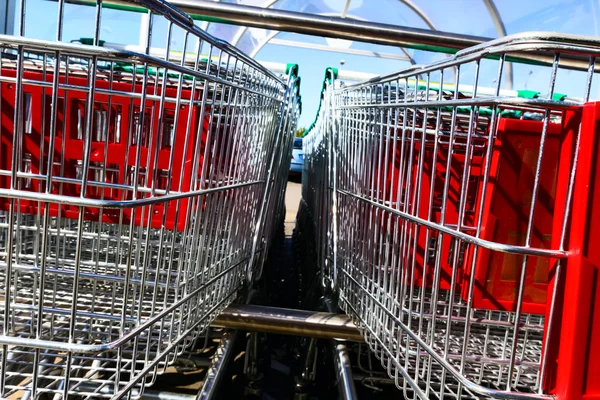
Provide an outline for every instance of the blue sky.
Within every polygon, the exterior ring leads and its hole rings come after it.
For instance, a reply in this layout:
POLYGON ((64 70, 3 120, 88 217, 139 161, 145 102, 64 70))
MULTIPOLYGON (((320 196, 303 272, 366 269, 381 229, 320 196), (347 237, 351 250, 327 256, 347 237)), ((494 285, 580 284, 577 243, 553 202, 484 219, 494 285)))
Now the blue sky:
MULTIPOLYGON (((509 34, 536 30, 599 36, 600 7, 599 0, 495 0, 509 34)), ((302 78, 303 113, 298 124, 307 127, 313 119, 318 105, 318 97, 322 82, 324 69, 328 66, 338 67, 343 58, 345 69, 379 74, 391 72, 407 66, 407 62, 296 48, 288 48, 277 45, 266 45, 255 57, 259 60, 299 64, 302 78)), ((414 0, 426 12, 439 30, 492 37, 498 36, 487 13, 482 0, 414 0)), ((412 11, 396 0, 351 0, 350 16, 386 23, 424 28, 428 27, 412 11)), ((140 14, 106 10, 103 14, 101 38, 109 42, 128 43, 138 43, 140 14)), ((45 0, 27 0, 26 35, 51 40, 56 36, 56 3, 45 0)), ((65 15, 64 41, 93 36, 93 26, 94 8, 81 6, 67 5, 65 15)), ((315 0, 307 1, 281 0, 276 7, 307 12, 319 12, 334 15, 340 13, 345 0, 315 0)), ((533 73, 530 66, 516 66, 515 71, 515 88, 526 88, 541 91, 546 89, 535 85, 548 80, 533 73)), ((574 73, 559 80, 556 91, 574 96, 580 96, 579 90, 571 84, 580 80, 578 73, 574 73)), ((397 54, 401 54, 398 48, 355 42, 350 47, 397 54)), ((282 33, 276 37, 282 39, 308 41, 319 44, 327 44, 325 39, 286 33, 282 33)), ((433 60, 441 56, 431 53, 410 51, 419 63, 433 60)), ((156 47, 161 45, 160 35, 156 35, 156 47)))

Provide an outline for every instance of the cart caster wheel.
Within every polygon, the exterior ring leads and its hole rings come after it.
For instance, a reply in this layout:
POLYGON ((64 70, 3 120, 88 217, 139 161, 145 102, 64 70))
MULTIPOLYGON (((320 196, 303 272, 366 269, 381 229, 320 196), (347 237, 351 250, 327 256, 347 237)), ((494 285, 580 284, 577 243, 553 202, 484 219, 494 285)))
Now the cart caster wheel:
POLYGON ((247 399, 261 399, 262 397, 262 389, 256 385, 252 382, 245 387, 244 392, 244 397, 247 399))

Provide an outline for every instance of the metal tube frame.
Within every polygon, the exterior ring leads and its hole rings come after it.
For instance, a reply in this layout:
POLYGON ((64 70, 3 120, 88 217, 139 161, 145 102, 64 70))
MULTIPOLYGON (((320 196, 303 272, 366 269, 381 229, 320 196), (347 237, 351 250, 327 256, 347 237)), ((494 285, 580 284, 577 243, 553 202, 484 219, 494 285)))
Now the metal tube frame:
POLYGON ((349 317, 343 314, 338 314, 270 307, 250 305, 234 305, 227 308, 217 316, 211 326, 243 331, 260 332, 299 336, 304 336, 327 339, 341 339, 355 341, 363 341, 362 337, 354 324, 349 317))
POLYGON ((226 371, 227 366, 233 356, 235 344, 237 340, 238 333, 235 331, 231 332, 225 332, 216 352, 212 365, 208 370, 202 387, 195 400, 210 400, 216 395, 219 385, 226 371))
MULTIPOLYGON (((335 211, 340 219, 338 242, 326 247, 328 252, 323 257, 335 267, 324 271, 339 289, 340 305, 361 328, 371 349, 406 395, 423 399, 450 396, 488 397, 512 399, 552 399, 540 384, 545 378, 542 331, 552 323, 538 312, 522 310, 528 257, 563 259, 570 256, 564 241, 569 212, 567 203, 564 215, 557 216, 562 222, 560 241, 543 249, 533 244, 531 238, 548 125, 565 118, 565 110, 580 110, 588 99, 593 75, 598 69, 596 61, 600 54, 600 39, 548 33, 529 33, 505 37, 458 52, 455 56, 428 65, 409 68, 364 82, 336 88, 330 94, 326 91, 322 104, 331 104, 330 114, 323 113, 305 139, 306 162, 310 172, 323 175, 330 185, 324 189, 316 186, 305 188, 309 205, 319 204, 319 196, 325 197, 330 190, 340 195, 338 206, 328 211, 330 220, 322 219, 318 222, 333 224, 335 211), (471 221, 464 218, 469 176, 475 155, 485 160, 476 208, 482 210, 486 200, 491 164, 498 119, 506 109, 532 113, 538 121, 539 153, 533 167, 527 231, 522 245, 509 244, 501 239, 484 239, 481 210, 471 221), (504 311, 475 304, 473 293, 477 250, 489 249, 492 254, 510 253, 523 255, 516 286, 515 307, 504 311), (520 98, 513 94, 501 95, 501 82, 506 61, 527 53, 548 70, 548 90, 531 99, 520 98), (584 98, 558 102, 553 96, 555 79, 563 69, 583 70, 588 74, 577 82, 585 94, 584 98), (426 157, 429 177, 435 177, 436 157, 441 146, 448 153, 442 178, 444 189, 434 193, 434 184, 422 187, 426 157), (496 89, 485 88, 480 82, 479 70, 482 60, 493 57, 497 60, 496 89), (443 83, 444 76, 455 70, 459 78, 461 66, 474 67, 472 89, 462 93, 460 82, 443 83), (459 259, 459 252, 452 249, 447 261, 442 261, 442 240, 473 250, 469 259, 459 259), (464 175, 454 189, 458 204, 450 204, 449 185, 451 172, 464 175), (397 182, 397 193, 386 193, 391 163, 395 163, 390 182, 397 182), (434 247, 419 236, 419 231, 437 235, 434 247), (329 140, 332 125, 335 150, 323 151, 322 144, 329 140), (464 267, 469 278, 459 289, 457 271, 464 267), (444 215, 455 206, 458 221, 444 222, 444 215), (465 155, 460 167, 450 167, 453 154, 465 155), (474 329, 475 324, 486 325, 492 314, 502 323, 474 329), (441 268, 451 268, 451 272, 444 270, 447 288, 441 288, 441 268), (500 354, 488 349, 504 346, 500 354), (491 373, 490 365, 498 365, 497 373, 491 373), (441 206, 433 202, 434 194, 441 200, 441 206), (422 275, 418 279, 414 276, 419 267, 422 275), (432 217, 432 209, 442 216, 432 217), (420 204, 420 197, 431 200, 420 204)), ((567 199, 571 198, 577 162, 568 164, 567 199)), ((551 300, 547 309, 551 316, 555 302, 551 300)))

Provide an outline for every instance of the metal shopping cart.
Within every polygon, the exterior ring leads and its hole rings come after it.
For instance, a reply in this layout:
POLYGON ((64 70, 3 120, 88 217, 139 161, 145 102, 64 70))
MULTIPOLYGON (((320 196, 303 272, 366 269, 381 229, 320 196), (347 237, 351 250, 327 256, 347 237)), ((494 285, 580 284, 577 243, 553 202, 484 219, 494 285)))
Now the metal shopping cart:
MULTIPOLYGON (((0 35, 0 366, 0 398, 137 398, 211 326, 219 328, 310 336, 305 346, 294 346, 302 366, 296 389, 316 380, 321 353, 317 339, 347 339, 348 346, 329 340, 341 393, 354 398, 352 367, 357 364, 363 384, 394 383, 405 398, 436 399, 482 398, 579 400, 597 398, 600 392, 598 349, 600 345, 600 258, 595 241, 599 224, 598 104, 590 101, 597 79, 600 40, 556 34, 522 34, 480 44, 482 39, 339 18, 309 16, 224 3, 172 0, 189 14, 236 24, 448 52, 456 55, 355 84, 344 83, 344 71, 326 70, 317 119, 304 139, 303 199, 315 236, 323 299, 320 306, 329 313, 240 305, 254 280, 260 277, 281 217, 285 180, 300 102, 297 66, 289 69, 282 78, 230 45, 197 28, 189 16, 163 0, 96 0, 93 38, 67 44, 64 40, 65 3, 89 4, 89 0, 58 0, 55 41, 28 39, 24 0, 16 36, 0 35), (108 6, 148 14, 142 46, 123 46, 102 42, 103 12, 108 6), (503 89, 507 66, 529 68, 540 91, 503 89), (351 317, 332 315, 336 304, 351 317), (164 36, 164 50, 153 46, 158 36, 164 36), (378 358, 384 371, 374 369, 371 356, 378 358)), ((225 335, 198 399, 213 394, 237 335, 225 335)), ((249 336, 244 369, 252 384, 259 379, 260 339, 255 332, 249 336)))
POLYGON ((524 34, 502 38, 467 49, 429 65, 417 66, 361 83, 346 85, 328 68, 317 119, 304 139, 307 171, 303 194, 313 223, 324 284, 339 301, 339 306, 352 317, 373 352, 406 398, 443 399, 455 398, 568 399, 596 398, 600 392, 597 382, 600 366, 594 354, 600 342, 598 302, 598 254, 596 241, 598 103, 589 102, 592 83, 597 84, 599 45, 597 39, 549 34, 524 34), (504 71, 508 63, 532 66, 547 92, 503 90, 504 71), (555 84, 565 79, 578 98, 556 93, 555 84))
POLYGON ((64 1, 59 1, 55 42, 27 38, 24 12, 15 36, 0 35, 0 254, 1 350, 0 397, 5 398, 62 398, 137 397, 206 329, 213 320, 261 270, 272 229, 265 216, 280 213, 283 186, 299 105, 297 68, 292 68, 285 79, 272 73, 230 45, 199 30, 185 13, 160 0, 137 0, 129 5, 148 14, 151 21, 166 28, 166 48, 158 53, 152 46, 153 24, 146 31, 146 46, 134 51, 112 48, 101 42, 103 2, 96 2, 95 36, 84 44, 63 42, 64 1), (179 48, 170 47, 174 36, 183 37, 179 48))

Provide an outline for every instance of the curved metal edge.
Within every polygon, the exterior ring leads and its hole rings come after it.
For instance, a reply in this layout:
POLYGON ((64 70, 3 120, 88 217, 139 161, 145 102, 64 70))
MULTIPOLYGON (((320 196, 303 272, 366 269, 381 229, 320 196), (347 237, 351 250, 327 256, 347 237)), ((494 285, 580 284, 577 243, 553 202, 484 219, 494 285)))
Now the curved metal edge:
MULTIPOLYGON (((119 50, 106 47, 48 41, 44 40, 32 39, 18 36, 0 35, 0 45, 17 49, 22 46, 27 47, 27 49, 38 50, 46 52, 51 51, 58 51, 67 54, 88 57, 96 56, 106 60, 144 63, 189 75, 201 79, 205 79, 228 86, 241 89, 266 96, 264 93, 209 74, 185 67, 163 59, 149 55, 126 50, 119 50)), ((285 88, 285 84, 280 77, 275 77, 273 82, 278 82, 280 91, 285 88)), ((261 70, 263 74, 270 76, 273 73, 261 65, 261 70)))
POLYGON ((234 55, 248 64, 261 71, 272 78, 281 82, 280 78, 260 65, 257 61, 247 55, 234 46, 227 42, 213 36, 196 26, 192 17, 169 2, 161 0, 126 0, 128 1, 119 0, 124 3, 138 3, 154 12, 158 12, 166 18, 182 28, 195 34, 200 38, 211 43, 222 50, 234 55))
MULTIPOLYGON (((148 319, 118 339, 108 343, 89 345, 48 340, 17 337, 0 335, 0 345, 17 346, 39 349, 44 349, 82 354, 96 354, 117 349, 133 339, 143 331, 202 291, 211 284, 233 269, 248 261, 244 259, 216 275, 207 282, 194 290, 181 299, 159 313, 148 319)), ((205 313, 205 317, 200 319, 187 331, 174 342, 178 343, 181 340, 198 325, 202 322, 207 319, 206 316, 214 315, 228 300, 232 300, 233 296, 238 292, 234 291, 227 296, 205 313)), ((157 357, 156 362, 161 361, 157 357)))
POLYGON ((196 400, 208 400, 214 398, 214 397, 228 365, 233 356, 233 352, 238 334, 236 330, 230 333, 226 331, 216 351, 212 365, 208 370, 202 387, 197 396, 196 395, 196 400))
MULTIPOLYGON (((386 24, 350 21, 337 17, 325 17, 317 15, 273 9, 266 9, 254 6, 193 0, 171 0, 179 8, 202 20, 254 27, 276 29, 280 31, 285 31, 323 36, 337 37, 341 34, 347 38, 359 41, 376 42, 380 44, 399 45, 408 42, 418 43, 422 40, 455 49, 463 48, 490 39, 475 36, 450 34, 443 32, 432 32, 426 29, 403 27, 386 24), (351 30, 343 29, 349 27, 351 30)), ((103 0, 112 2, 116 0, 103 0)))
MULTIPOLYGON (((541 394, 533 394, 501 391, 488 388, 473 382, 465 377, 450 363, 433 349, 396 316, 388 310, 376 299, 373 299, 392 320, 413 340, 421 347, 438 363, 449 373, 467 389, 477 394, 496 399, 527 400, 538 400, 542 399, 549 400, 555 399, 553 395, 541 394)), ((350 304, 346 303, 351 309, 352 317, 360 322, 360 325, 365 327, 365 337, 369 336, 376 340, 388 354, 391 360, 402 375, 408 382, 414 390, 418 393, 420 390, 408 372, 395 356, 391 354, 385 345, 378 336, 374 333, 350 304)), ((420 398, 427 399, 421 391, 420 398)))
POLYGON ((440 232, 454 237, 468 243, 493 251, 513 254, 548 257, 555 258, 565 258, 569 256, 569 251, 557 250, 552 250, 520 246, 508 245, 490 241, 475 237, 463 232, 457 231, 453 229, 392 208, 388 206, 384 205, 350 192, 341 189, 337 189, 338 193, 357 199, 396 215, 404 219, 417 224, 440 232))
POLYGON ((511 106, 525 108, 546 110, 544 109, 562 110, 566 109, 577 110, 583 108, 581 103, 570 101, 549 100, 537 98, 532 99, 521 97, 499 97, 482 97, 451 100, 412 101, 408 102, 396 103, 354 104, 350 104, 338 105, 338 109, 350 109, 373 108, 381 109, 390 108, 452 107, 483 106, 511 106))
MULTIPOLYGON (((461 50, 452 56, 430 64, 413 66, 376 77, 365 82, 348 85, 342 90, 350 90, 359 88, 364 86, 403 78, 433 71, 437 71, 476 60, 496 56, 500 54, 507 54, 506 61, 531 62, 543 65, 551 65, 555 56, 547 53, 554 52, 565 52, 560 59, 561 66, 566 68, 585 71, 589 70, 589 57, 600 57, 600 38, 544 32, 529 32, 520 34, 510 35, 461 50)), ((595 68, 600 71, 600 66, 595 68)))
POLYGON ((197 197, 213 193, 264 183, 264 179, 250 182, 237 184, 214 188, 166 195, 157 197, 151 197, 135 200, 118 201, 112 200, 101 200, 85 198, 79 198, 63 195, 59 195, 25 191, 12 189, 0 189, 0 197, 12 199, 27 200, 52 203, 53 204, 63 204, 84 207, 115 209, 128 209, 153 205, 193 197, 197 197))

